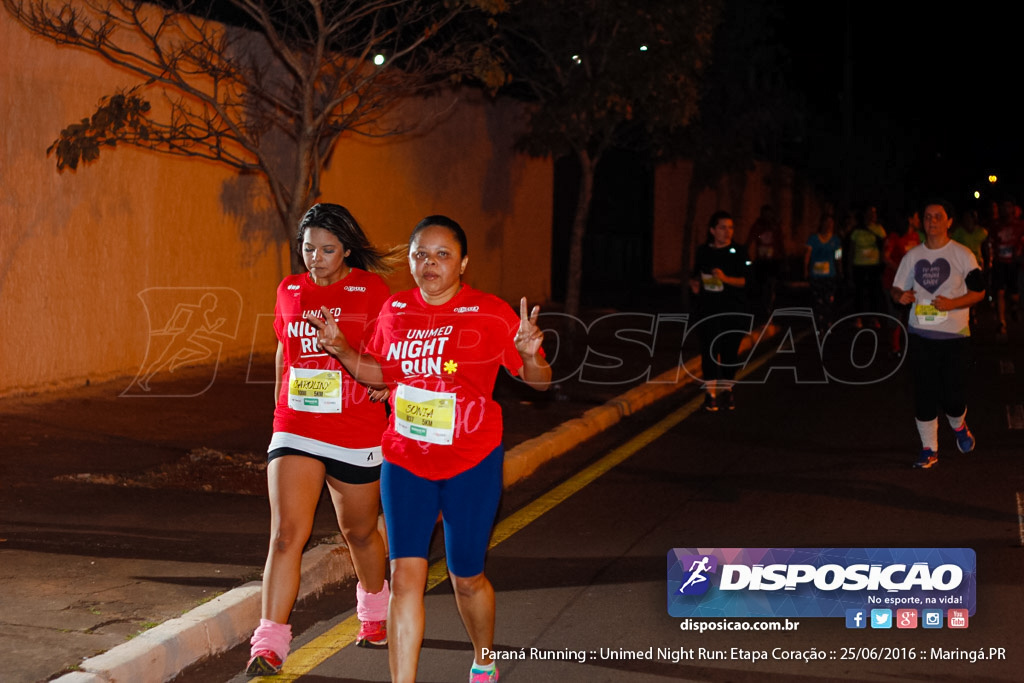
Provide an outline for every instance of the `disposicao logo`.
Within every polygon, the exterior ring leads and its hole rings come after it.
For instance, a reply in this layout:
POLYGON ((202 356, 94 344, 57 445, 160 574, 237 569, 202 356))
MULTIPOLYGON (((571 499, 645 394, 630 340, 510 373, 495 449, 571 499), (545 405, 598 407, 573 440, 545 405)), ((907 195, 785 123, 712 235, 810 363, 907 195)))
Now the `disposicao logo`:
MULTIPOLYGON (((857 610, 867 617, 874 610, 941 608, 958 608, 973 616, 976 605, 976 555, 970 548, 674 548, 668 554, 668 613, 676 617, 845 617, 848 621, 857 610)), ((878 628, 878 624, 865 618, 870 626, 878 628)), ((860 628, 859 622, 848 627, 860 628)))

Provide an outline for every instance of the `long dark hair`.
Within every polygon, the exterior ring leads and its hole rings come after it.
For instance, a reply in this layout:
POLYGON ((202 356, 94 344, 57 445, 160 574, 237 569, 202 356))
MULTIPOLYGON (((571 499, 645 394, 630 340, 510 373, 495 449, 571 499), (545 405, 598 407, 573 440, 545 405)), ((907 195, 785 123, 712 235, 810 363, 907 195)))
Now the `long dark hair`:
POLYGON ((389 258, 389 254, 383 252, 372 245, 351 213, 341 205, 329 203, 318 203, 311 207, 300 221, 296 238, 300 251, 302 246, 306 230, 312 228, 321 228, 333 234, 350 253, 344 260, 348 266, 379 273, 388 273, 394 269, 393 259, 389 258))

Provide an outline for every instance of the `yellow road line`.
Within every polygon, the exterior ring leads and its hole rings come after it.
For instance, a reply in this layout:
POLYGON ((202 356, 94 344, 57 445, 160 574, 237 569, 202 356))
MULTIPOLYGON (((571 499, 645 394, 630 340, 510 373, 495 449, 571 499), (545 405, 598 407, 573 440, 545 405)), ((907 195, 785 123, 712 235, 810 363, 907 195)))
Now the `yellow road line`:
MULTIPOLYGON (((501 521, 494 528, 489 548, 493 548, 513 535, 669 431, 700 408, 704 396, 698 396, 561 484, 501 521)), ((359 629, 358 617, 352 615, 309 643, 290 654, 281 673, 272 677, 255 678, 251 680, 269 683, 293 681, 308 673, 339 650, 353 644, 359 629)), ((429 567, 426 588, 428 592, 448 579, 446 561, 442 558, 429 567)), ((768 353, 748 364, 738 376, 741 378, 759 367, 773 354, 768 353)))

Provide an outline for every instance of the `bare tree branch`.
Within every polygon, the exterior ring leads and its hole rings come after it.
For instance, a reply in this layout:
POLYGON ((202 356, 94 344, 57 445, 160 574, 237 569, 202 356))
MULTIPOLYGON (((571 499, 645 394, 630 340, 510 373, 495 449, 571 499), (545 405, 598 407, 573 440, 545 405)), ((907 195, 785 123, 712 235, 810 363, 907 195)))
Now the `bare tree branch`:
POLYGON ((245 173, 259 173, 267 180, 286 238, 319 191, 321 173, 342 133, 377 136, 403 132, 408 127, 390 115, 397 101, 494 67, 469 38, 484 33, 466 30, 471 20, 485 21, 504 8, 504 0, 225 0, 234 11, 229 23, 203 12, 207 4, 189 0, 159 0, 159 6, 134 0, 2 0, 7 12, 29 30, 56 43, 85 49, 139 77, 101 99, 95 114, 65 128, 47 152, 56 154, 58 168, 72 168, 97 159, 102 148, 128 144, 165 153, 214 161, 245 173))

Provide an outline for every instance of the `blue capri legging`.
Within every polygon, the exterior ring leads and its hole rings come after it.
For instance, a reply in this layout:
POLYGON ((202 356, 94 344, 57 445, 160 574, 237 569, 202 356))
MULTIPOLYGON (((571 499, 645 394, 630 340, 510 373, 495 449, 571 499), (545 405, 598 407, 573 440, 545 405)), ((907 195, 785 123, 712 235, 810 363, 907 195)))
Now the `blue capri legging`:
POLYGON ((438 514, 442 512, 447 563, 451 574, 460 577, 471 577, 483 572, 485 557, 502 490, 503 446, 499 445, 482 461, 474 467, 451 478, 439 480, 428 480, 385 460, 382 467, 380 485, 391 559, 410 557, 427 558, 432 534, 438 514))

